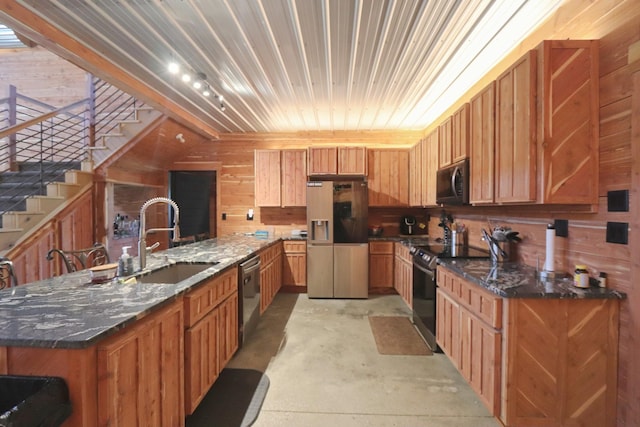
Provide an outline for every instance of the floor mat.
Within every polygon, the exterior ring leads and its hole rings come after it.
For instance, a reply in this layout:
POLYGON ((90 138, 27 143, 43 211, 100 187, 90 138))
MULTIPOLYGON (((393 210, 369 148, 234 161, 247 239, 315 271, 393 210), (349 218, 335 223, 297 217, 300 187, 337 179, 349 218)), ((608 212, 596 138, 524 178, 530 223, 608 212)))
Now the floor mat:
POLYGON ((246 369, 224 368, 220 375, 194 413, 186 418, 186 427, 242 427, 251 426, 257 418, 269 386, 269 378, 258 370, 246 369))
POLYGON ((411 322, 408 317, 386 316, 369 316, 369 320, 371 328, 376 344, 379 353, 385 355, 431 355, 432 353, 411 322))

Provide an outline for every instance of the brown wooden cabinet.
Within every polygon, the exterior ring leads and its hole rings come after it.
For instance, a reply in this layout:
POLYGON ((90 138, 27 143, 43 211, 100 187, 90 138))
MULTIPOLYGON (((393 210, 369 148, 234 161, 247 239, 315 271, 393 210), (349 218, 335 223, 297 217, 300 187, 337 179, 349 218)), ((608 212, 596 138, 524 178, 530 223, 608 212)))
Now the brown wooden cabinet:
POLYGON ((340 147, 308 147, 309 163, 309 175, 348 175, 367 176, 366 147, 340 147))
POLYGON ((394 246, 395 253, 394 264, 394 287, 398 293, 409 307, 412 308, 413 298, 413 262, 409 252, 409 248, 401 243, 396 242, 394 246))
POLYGON ((306 163, 307 150, 301 149, 289 149, 285 150, 281 150, 281 207, 306 207, 306 184, 307 180, 306 163))
POLYGON ((498 417, 504 425, 583 425, 614 426, 616 417, 619 299, 590 299, 502 298, 440 265, 437 271, 438 282, 436 331, 438 343, 494 416, 498 417))
POLYGON ((282 286, 282 243, 279 242, 263 250, 259 253, 261 265, 260 266, 260 315, 266 310, 273 300, 273 299, 282 286))
POLYGON ((400 150, 396 149, 368 149, 368 200, 369 206, 408 206, 409 202, 409 151, 405 149, 400 150))
POLYGON ((238 294, 237 289, 238 277, 237 268, 231 268, 220 275, 207 281, 184 296, 185 316, 185 412, 191 415, 217 378, 220 372, 228 362, 238 348, 238 294))
POLYGON ((470 203, 475 204, 511 204, 530 203, 553 204, 598 204, 598 62, 597 41, 583 40, 565 40, 561 41, 545 41, 535 50, 528 52, 506 71, 493 83, 471 100, 471 186, 470 203))
POLYGON ((452 153, 453 123, 451 115, 443 123, 439 125, 439 157, 438 168, 442 168, 451 164, 452 164, 452 153))
POLYGON ((369 290, 380 288, 394 288, 394 242, 388 241, 371 241, 369 244, 369 290))
POLYGON ((422 206, 423 204, 422 196, 423 190, 423 177, 422 177, 424 168, 422 152, 424 144, 424 140, 421 140, 420 142, 410 148, 409 153, 409 206, 422 206))
POLYGON ((530 51, 496 79, 495 144, 495 202, 502 203, 536 202, 536 97, 535 93, 536 75, 536 51, 530 51))
POLYGON ((452 116, 452 130, 451 153, 452 163, 456 163, 469 157, 469 120, 470 108, 469 103, 466 103, 456 111, 452 116))
POLYGON ((182 299, 166 308, 158 311, 98 345, 97 354, 97 391, 98 425, 137 426, 184 426, 183 341, 183 316, 182 299))
POLYGON ((436 206, 436 185, 440 146, 439 145, 439 133, 438 129, 436 129, 426 136, 422 143, 422 163, 423 167, 422 174, 422 206, 436 206))
POLYGON ((470 106, 470 204, 486 204, 494 202, 494 178, 495 114, 495 81, 491 83, 471 99, 470 106))
POLYGON ((264 207, 283 207, 306 206, 306 150, 255 150, 255 206, 264 207))
POLYGON ((306 288, 306 263, 307 259, 306 254, 306 241, 283 241, 283 247, 284 251, 282 277, 282 285, 285 286, 297 287, 301 289, 306 288))

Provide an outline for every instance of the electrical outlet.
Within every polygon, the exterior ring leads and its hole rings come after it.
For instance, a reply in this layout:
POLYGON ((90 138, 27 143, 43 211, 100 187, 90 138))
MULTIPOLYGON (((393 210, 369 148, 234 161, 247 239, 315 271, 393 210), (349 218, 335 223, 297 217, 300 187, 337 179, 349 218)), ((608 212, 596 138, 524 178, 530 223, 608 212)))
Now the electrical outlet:
POLYGON ((226 213, 222 213, 222 220, 226 220, 227 219, 227 215, 226 213))
POLYGON ((607 222, 606 231, 606 242, 611 243, 628 244, 628 223, 614 222, 607 222))
POLYGON ((568 220, 556 219, 554 221, 555 235, 558 237, 568 237, 568 220))

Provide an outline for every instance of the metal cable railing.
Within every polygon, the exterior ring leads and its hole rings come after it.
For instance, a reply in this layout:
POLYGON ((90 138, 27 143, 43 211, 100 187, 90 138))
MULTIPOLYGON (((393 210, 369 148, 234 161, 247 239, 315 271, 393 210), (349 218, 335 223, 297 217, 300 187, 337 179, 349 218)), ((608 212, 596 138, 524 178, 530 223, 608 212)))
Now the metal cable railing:
POLYGON ((122 121, 130 120, 136 117, 136 111, 143 103, 100 79, 93 77, 89 97, 64 107, 58 108, 17 93, 16 87, 10 87, 10 96, 0 100, 0 216, 8 211, 24 210, 27 198, 40 194, 46 194, 47 185, 56 181, 64 181, 64 174, 71 169, 79 169, 82 162, 91 158, 91 150, 96 147, 96 141, 102 135, 119 133, 116 129, 122 121))

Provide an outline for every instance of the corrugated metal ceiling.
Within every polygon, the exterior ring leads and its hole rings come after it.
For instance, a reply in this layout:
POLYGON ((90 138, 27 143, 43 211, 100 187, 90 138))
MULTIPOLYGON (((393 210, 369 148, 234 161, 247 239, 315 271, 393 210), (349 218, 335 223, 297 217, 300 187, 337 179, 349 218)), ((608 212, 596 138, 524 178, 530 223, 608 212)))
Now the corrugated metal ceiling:
MULTIPOLYGON (((219 132, 272 132, 289 131, 423 129, 431 123, 561 4, 561 0, 201 0, 16 0, 15 4, 26 8, 110 61, 219 132), (168 72, 167 65, 173 60, 204 74, 215 92, 224 96, 225 112, 214 98, 205 98, 168 72)), ((33 36, 39 30, 6 6, 0 13, 0 19, 61 56, 68 57, 54 41, 33 36)), ((109 75, 101 75, 105 79, 117 84, 109 75)))

